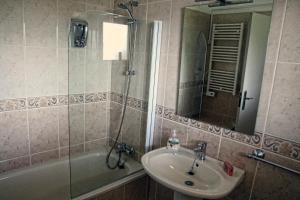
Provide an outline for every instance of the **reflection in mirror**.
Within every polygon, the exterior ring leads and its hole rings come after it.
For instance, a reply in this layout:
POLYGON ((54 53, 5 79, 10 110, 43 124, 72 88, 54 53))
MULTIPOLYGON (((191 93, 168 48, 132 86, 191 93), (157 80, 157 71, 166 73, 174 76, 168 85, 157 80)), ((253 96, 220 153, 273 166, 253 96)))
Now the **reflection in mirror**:
POLYGON ((184 9, 182 28, 182 33, 180 79, 178 87, 177 110, 177 114, 182 116, 216 125, 244 133, 253 134, 254 132, 264 65, 272 10, 273 0, 263 0, 245 4, 236 4, 221 6, 214 4, 191 6, 184 9))

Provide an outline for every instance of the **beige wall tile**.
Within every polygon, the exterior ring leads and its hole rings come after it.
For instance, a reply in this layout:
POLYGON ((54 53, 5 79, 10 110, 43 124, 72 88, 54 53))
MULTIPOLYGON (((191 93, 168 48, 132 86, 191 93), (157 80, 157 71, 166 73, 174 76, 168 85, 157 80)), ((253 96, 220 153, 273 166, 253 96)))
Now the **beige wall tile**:
MULTIPOLYGON (((0 99, 7 99, 25 97, 25 79, 24 60, 24 56, 23 47, 21 46, 12 46, 0 45, 0 84, 1 86, 0 99)), ((1 34, 0 37, 1 39, 1 34)))
POLYGON ((29 153, 28 133, 27 120, 27 112, 25 111, 15 111, 11 112, 8 112, 0 113, 0 160, 5 160, 21 156, 28 155, 29 153))
POLYGON ((157 97, 157 104, 160 105, 164 105, 165 91, 165 85, 167 69, 168 58, 167 54, 161 54, 160 61, 158 80, 157 97))
POLYGON ((105 152, 105 150, 106 152, 105 147, 107 143, 107 138, 103 138, 105 139, 100 139, 87 142, 85 142, 85 152, 87 152, 97 150, 101 152, 105 152))
POLYGON ((171 1, 165 1, 161 2, 157 2, 152 4, 150 4, 148 6, 147 20, 150 22, 156 20, 161 20, 163 24, 162 33, 161 53, 167 53, 168 49, 169 35, 170 35, 169 30, 170 23, 171 9, 171 1))
POLYGON ((86 54, 85 49, 71 49, 69 52, 69 78, 68 85, 69 83, 69 93, 72 94, 79 94, 84 93, 85 75, 84 77, 85 70, 86 54))
MULTIPOLYGON (((257 172, 253 190, 252 197, 253 200, 263 199, 270 200, 277 200, 286 199, 295 200, 300 198, 300 194, 298 190, 300 184, 300 180, 298 177, 291 173, 264 163, 259 163, 258 171, 257 172), (273 176, 276 174, 276 177, 273 176)), ((296 170, 300 170, 300 164, 288 159, 277 156, 274 154, 267 154, 266 159, 270 160, 277 163, 282 164, 286 166, 294 168, 296 170)))
POLYGON ((124 142, 128 144, 133 146, 136 150, 139 150, 140 148, 140 138, 141 118, 141 112, 137 110, 127 107, 127 109, 125 113, 125 117, 124 122, 122 129, 122 142, 124 142))
POLYGON ((300 143, 300 138, 298 133, 300 132, 300 94, 300 84, 299 80, 300 72, 300 65, 283 63, 278 63, 277 67, 275 80, 273 88, 272 97, 270 105, 270 109, 267 123, 266 132, 275 136, 295 141, 300 143))
POLYGON ((69 147, 64 147, 60 149, 60 158, 65 158, 71 156, 71 157, 74 156, 81 154, 84 152, 84 144, 78 144, 80 145, 76 145, 69 147))
MULTIPOLYGON (((84 141, 84 105, 80 104, 82 105, 70 105, 69 108, 69 113, 70 129, 70 133, 69 133, 71 140, 70 138, 70 146, 85 142, 84 141)), ((65 143, 69 140, 68 136, 65 135, 65 137, 63 137, 63 141, 65 141, 65 143)))
POLYGON ((120 113, 122 112, 122 106, 119 104, 111 102, 110 105, 110 112, 109 129, 109 136, 114 139, 117 137, 118 132, 120 124, 121 117, 120 113))
POLYGON ((257 162, 248 158, 242 154, 251 152, 255 149, 254 148, 247 145, 245 145, 226 139, 222 138, 221 143, 220 150, 219 159, 223 161, 228 161, 232 163, 235 167, 238 167, 245 170, 246 173, 243 182, 229 195, 231 199, 237 200, 241 200, 248 199, 251 191, 252 183, 254 176, 256 166, 257 162))
POLYGON ((68 106, 60 106, 59 108, 58 106, 58 111, 59 129, 59 142, 60 142, 59 146, 61 147, 68 146, 69 144, 69 128, 68 111, 68 106))
POLYGON ((29 110, 28 113, 29 130, 31 145, 31 153, 36 153, 49 150, 56 149, 58 148, 58 109, 56 108, 39 108, 41 109, 37 109, 29 110))
POLYGON ((179 57, 177 56, 169 55, 168 58, 167 73, 166 77, 166 81, 165 96, 164 105, 169 108, 175 109, 176 107, 177 101, 177 97, 178 79, 179 61, 179 57))
POLYGON ((266 61, 271 62, 275 62, 276 58, 277 59, 279 43, 280 43, 280 38, 282 26, 282 22, 283 22, 285 16, 285 12, 287 0, 274 0, 272 15, 271 21, 270 30, 268 41, 266 56, 266 61))
POLYGON ((149 41, 149 37, 147 21, 146 22, 147 16, 147 5, 140 5, 133 10, 133 14, 138 21, 137 31, 136 38, 135 48, 135 52, 139 53, 143 53, 148 51, 149 49, 147 45, 150 45, 146 43, 150 42, 149 41))
POLYGON ((104 92, 108 91, 108 86, 110 83, 108 82, 110 74, 109 71, 110 61, 104 61, 100 60, 99 55, 100 55, 99 51, 95 50, 87 50, 86 72, 86 76, 85 81, 86 81, 85 86, 85 92, 89 93, 92 92, 104 92))
POLYGON ((104 103, 100 102, 102 103, 93 103, 85 104, 85 141, 90 141, 107 137, 106 115, 106 105, 105 101, 104 103))
POLYGON ((176 130, 176 134, 179 140, 180 140, 180 144, 184 146, 187 142, 187 127, 181 125, 175 122, 171 122, 173 121, 163 119, 162 126, 162 130, 161 143, 161 147, 167 146, 167 142, 170 136, 171 138, 172 134, 172 130, 176 130))
POLYGON ((26 157, 21 157, 14 159, 1 162, 0 163, 0 174, 4 172, 10 171, 11 170, 18 169, 22 168, 27 167, 30 165, 30 159, 27 155, 26 157))
POLYGON ((57 36, 56 32, 57 26, 57 0, 24 0, 25 33, 26 33, 26 46, 49 47, 57 47, 57 36))
POLYGON ((111 91, 114 92, 123 94, 125 89, 124 84, 126 83, 125 80, 126 80, 124 74, 126 67, 126 62, 122 61, 112 61, 111 74, 111 91))
POLYGON ((104 8, 111 8, 111 4, 110 0, 86 0, 86 3, 90 4, 94 4, 100 6, 104 8))
POLYGON ((298 20, 300 17, 300 11, 299 13, 300 5, 300 1, 296 0, 288 0, 285 19, 283 29, 283 33, 281 41, 280 48, 279 61, 300 63, 300 38, 299 34, 300 30, 300 24, 298 20))
POLYGON ((22 45, 23 43, 23 4, 22 0, 3 0, 1 1, 0 14, 0 26, 2 27, 0 30, 0 44, 7 44, 22 45))
POLYGON ((220 137, 214 135, 210 133, 205 132, 201 130, 192 128, 188 128, 187 133, 188 133, 187 140, 187 147, 191 149, 194 149, 200 141, 206 141, 207 143, 207 152, 206 150, 207 155, 211 157, 216 158, 218 157, 218 150, 220 141, 220 137))
POLYGON ((276 63, 270 63, 266 62, 264 67, 264 71, 261 89, 259 103, 258 111, 256 121, 255 131, 262 133, 264 133, 265 129, 265 125, 268 109, 269 103, 270 97, 271 99, 271 94, 270 92, 273 86, 273 77, 275 73, 276 63))
POLYGON ((57 76, 57 71, 58 67, 57 66, 56 49, 52 48, 44 48, 26 47, 25 64, 26 73, 27 79, 27 96, 35 97, 38 96, 44 96, 55 95, 58 93, 57 76))
POLYGON ((59 157, 59 150, 52 150, 54 151, 49 151, 41 153, 33 154, 31 157, 31 161, 32 165, 39 164, 41 164, 49 161, 58 159, 59 157))
POLYGON ((185 1, 179 0, 173 0, 172 3, 172 12, 170 30, 170 36, 169 51, 168 53, 170 54, 179 56, 180 54, 181 41, 182 27, 183 22, 182 17, 184 13, 184 7, 195 5, 195 1, 193 0, 183 0, 185 1))
POLYGON ((69 75, 68 68, 68 49, 66 48, 59 48, 58 51, 58 77, 57 75, 58 81, 58 94, 61 95, 67 95, 68 93, 68 79, 69 75))
POLYGON ((149 85, 147 84, 149 81, 149 73, 148 68, 146 64, 146 55, 143 53, 135 53, 134 56, 134 62, 133 66, 134 66, 133 70, 135 70, 135 75, 131 77, 131 83, 130 87, 129 96, 132 97, 145 100, 148 100, 148 89, 149 85))

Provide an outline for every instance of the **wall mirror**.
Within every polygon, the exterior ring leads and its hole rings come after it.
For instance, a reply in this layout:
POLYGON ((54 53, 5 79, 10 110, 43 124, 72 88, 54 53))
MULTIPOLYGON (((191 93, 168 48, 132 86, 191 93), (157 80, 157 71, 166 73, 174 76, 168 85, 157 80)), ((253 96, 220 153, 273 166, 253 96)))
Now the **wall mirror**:
POLYGON ((237 1, 226 4, 214 3, 203 5, 197 5, 184 8, 182 23, 181 50, 181 55, 179 81, 177 96, 177 105, 176 112, 178 115, 248 134, 254 134, 255 125, 260 93, 271 18, 273 2, 272 0, 259 0, 246 3, 240 3, 237 1))

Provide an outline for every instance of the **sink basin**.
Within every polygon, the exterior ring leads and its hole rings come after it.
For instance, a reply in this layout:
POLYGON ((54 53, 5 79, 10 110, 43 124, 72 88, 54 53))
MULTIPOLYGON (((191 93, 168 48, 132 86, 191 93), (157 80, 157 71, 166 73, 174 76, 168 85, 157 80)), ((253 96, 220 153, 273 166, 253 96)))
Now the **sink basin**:
POLYGON ((165 147, 156 150, 150 151, 142 157, 142 163, 147 174, 161 184, 181 194, 191 197, 210 199, 218 199, 227 196, 243 179, 245 172, 238 168, 234 167, 234 172, 233 176, 228 176, 223 169, 223 162, 206 156, 206 160, 202 161, 197 160, 193 170, 194 174, 190 176, 189 172, 195 158, 195 155, 193 151, 181 147, 176 153, 172 150, 165 147))

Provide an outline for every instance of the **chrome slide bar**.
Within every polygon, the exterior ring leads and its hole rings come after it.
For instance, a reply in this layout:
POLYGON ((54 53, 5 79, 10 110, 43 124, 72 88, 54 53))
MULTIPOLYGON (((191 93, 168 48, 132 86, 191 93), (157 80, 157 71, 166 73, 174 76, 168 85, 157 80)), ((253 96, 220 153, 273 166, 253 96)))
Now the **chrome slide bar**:
POLYGON ((265 152, 264 151, 260 149, 257 149, 253 151, 253 153, 247 155, 248 158, 257 160, 274 166, 288 171, 294 173, 298 175, 300 175, 300 172, 298 171, 284 166, 264 159, 265 155, 265 152))

